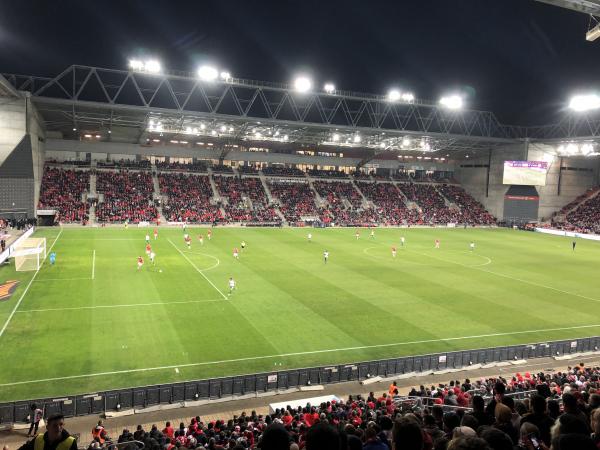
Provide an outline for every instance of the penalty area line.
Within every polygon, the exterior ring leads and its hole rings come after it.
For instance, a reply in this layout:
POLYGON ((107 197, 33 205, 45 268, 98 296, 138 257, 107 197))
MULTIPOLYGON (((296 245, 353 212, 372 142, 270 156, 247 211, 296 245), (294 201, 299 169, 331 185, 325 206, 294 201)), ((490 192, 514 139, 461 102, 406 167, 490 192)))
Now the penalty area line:
POLYGON ((57 241, 61 235, 63 231, 62 227, 60 231, 54 240, 52 244, 46 253, 46 255, 42 261, 40 265, 27 285, 21 296, 14 307, 1 330, 0 331, 0 338, 2 337, 14 315, 28 291, 33 282, 39 273, 45 261, 47 256, 51 251, 57 241))
POLYGON ((339 352, 398 346, 412 345, 439 342, 449 342, 453 341, 484 338, 549 332, 556 331, 565 331, 590 328, 600 328, 600 324, 585 325, 518 331, 494 333, 466 336, 420 340, 381 344, 350 347, 334 349, 328 349, 258 356, 247 357, 216 361, 210 361, 144 368, 130 369, 57 377, 34 380, 28 380, 9 383, 1 383, 0 387, 5 387, 28 384, 67 380, 124 374, 145 372, 163 370, 171 370, 177 368, 195 367, 258 360, 318 354, 339 352))
POLYGON ((170 238, 168 238, 168 240, 171 244, 191 265, 199 274, 201 274, 204 279, 209 282, 209 284, 215 288, 223 298, 223 299, 227 300, 227 296, 204 274, 203 271, 198 268, 176 245, 172 242, 170 238))

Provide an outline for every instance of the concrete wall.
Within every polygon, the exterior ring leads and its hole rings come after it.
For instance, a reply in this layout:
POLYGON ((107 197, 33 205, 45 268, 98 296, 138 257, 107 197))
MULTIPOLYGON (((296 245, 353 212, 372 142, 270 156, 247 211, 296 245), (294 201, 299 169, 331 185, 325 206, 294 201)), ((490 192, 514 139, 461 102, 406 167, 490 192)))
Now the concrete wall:
POLYGON ((0 97, 0 166, 7 157, 21 140, 26 132, 26 98, 20 98, 16 99, 4 97, 0 97))
POLYGON ((554 149, 546 145, 537 144, 529 146, 529 160, 544 160, 550 163, 545 186, 539 186, 537 189, 540 196, 539 215, 540 219, 548 219, 555 212, 590 188, 598 184, 598 166, 600 161, 596 158, 577 157, 563 158, 553 156, 554 149), (579 170, 565 170, 568 169, 590 169, 585 171, 579 170), (560 178, 560 193, 559 190, 559 176, 560 178), (562 164, 563 170, 559 170, 562 164))
POLYGON ((20 176, 13 179, 10 173, 4 175, 2 190, 11 193, 10 197, 16 200, 9 202, 6 208, 14 203, 16 207, 27 210, 32 216, 38 201, 45 157, 44 148, 45 133, 43 120, 31 102, 29 93, 20 93, 21 97, 17 98, 7 97, 0 98, 0 168, 28 132, 30 137, 30 144, 28 148, 31 153, 31 158, 22 158, 27 161, 27 165, 31 164, 31 173, 25 178, 20 176), (27 199, 25 203, 16 199, 27 199))
POLYGON ((504 210, 504 196, 509 186, 502 184, 504 160, 521 160, 525 159, 526 151, 525 147, 521 145, 515 145, 495 149, 491 151, 491 158, 489 178, 489 188, 486 195, 487 167, 489 161, 489 156, 483 153, 480 157, 466 159, 456 163, 455 177, 472 196, 483 204, 486 209, 497 218, 502 218, 504 210), (467 167, 469 166, 482 166, 480 167, 467 167))
POLYGON ((600 162, 599 158, 563 158, 563 167, 592 169, 589 171, 562 170, 559 193, 558 184, 561 160, 554 155, 554 148, 540 144, 530 145, 524 144, 493 149, 491 158, 488 195, 486 197, 486 185, 487 167, 460 167, 471 165, 479 165, 483 166, 488 164, 488 156, 483 155, 477 158, 472 158, 456 163, 455 177, 459 180, 465 189, 486 207, 496 217, 501 219, 504 215, 504 196, 509 186, 502 184, 504 160, 513 160, 547 161, 550 163, 545 186, 537 186, 536 188, 540 196, 539 219, 546 219, 589 188, 598 184, 598 169, 600 162))

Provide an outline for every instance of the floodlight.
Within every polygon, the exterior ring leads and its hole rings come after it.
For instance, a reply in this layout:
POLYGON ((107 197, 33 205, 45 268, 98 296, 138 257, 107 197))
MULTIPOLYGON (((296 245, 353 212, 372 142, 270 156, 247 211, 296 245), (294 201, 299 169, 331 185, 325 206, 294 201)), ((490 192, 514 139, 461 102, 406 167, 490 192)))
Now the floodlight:
POLYGON ((401 94, 401 99, 405 102, 409 102, 407 103, 413 102, 415 98, 413 93, 407 92, 406 92, 401 94))
POLYGON ((600 97, 596 94, 586 94, 584 95, 577 95, 572 97, 569 104, 569 108, 575 111, 580 112, 596 109, 600 108, 600 97))
POLYGON ((193 132, 194 134, 198 134, 198 128, 193 128, 193 132))
POLYGON ((189 134, 193 133, 192 132, 192 128, 191 127, 187 127, 186 129, 186 133, 189 134))
POLYGON ((586 40, 590 42, 594 41, 600 37, 600 24, 598 24, 591 29, 587 31, 586 36, 586 40))
POLYGON ((577 145, 573 143, 571 143, 566 146, 566 152, 571 155, 576 153, 578 149, 577 145))
POLYGON ((411 145, 411 141, 409 137, 404 137, 402 140, 402 147, 409 147, 411 145))
POLYGON ((383 142, 381 142, 380 145, 381 148, 385 148, 386 146, 387 145, 383 142))
POLYGON ((144 64, 141 60, 133 59, 131 60, 129 60, 129 67, 134 70, 143 70, 144 68, 144 64))
POLYGON ((110 130, 107 131, 109 135, 110 134, 113 132, 110 130))
POLYGON ((287 134, 283 136, 283 140, 286 141, 288 140, 288 135, 287 134))
POLYGON ((211 133, 211 135, 216 136, 217 134, 218 133, 214 130, 212 130, 211 133))
POLYGON ((262 136, 263 135, 259 132, 256 132, 255 135, 257 138, 261 138, 262 136))
POLYGON ((150 73, 159 73, 161 70, 161 65, 159 61, 155 60, 146 60, 144 64, 144 70, 150 73))
POLYGON ((225 132, 227 129, 225 125, 223 125, 220 127, 220 131, 222 132, 225 132))
POLYGON ((227 81, 231 79, 231 75, 230 73, 226 71, 222 71, 220 74, 220 78, 225 81, 227 81))
POLYGON ((200 124, 200 128, 201 130, 205 130, 206 126, 205 124, 200 124))
POLYGON ((585 143, 587 144, 583 144, 580 148, 581 153, 586 156, 593 152, 593 145, 590 143, 585 143))
POLYGON ((308 92, 312 87, 312 82, 308 77, 302 76, 300 76, 295 79, 294 84, 295 89, 299 92, 303 92, 301 93, 308 92))
POLYGON ((228 130, 230 133, 234 131, 234 127, 230 126, 228 130))
POLYGON ((453 95, 446 96, 441 98, 439 103, 443 106, 449 109, 456 110, 461 109, 463 106, 463 100, 461 96, 455 94, 453 95))
POLYGON ((401 95, 400 91, 396 89, 393 89, 389 91, 387 97, 389 101, 396 101, 400 100, 401 96, 401 95))
POLYGON ((324 86, 325 93, 326 92, 330 94, 334 92, 335 91, 335 87, 334 84, 330 83, 326 83, 324 86))
POLYGON ((215 68, 211 66, 204 65, 199 68, 197 73, 198 73, 199 78, 204 81, 213 81, 217 78, 219 74, 216 68, 215 68))
POLYGON ((335 142, 339 141, 340 136, 339 135, 338 133, 334 133, 332 136, 332 140, 335 142))
POLYGON ((355 143, 359 143, 361 142, 361 138, 358 134, 354 136, 353 141, 355 143))
POLYGON ((75 127, 71 130, 76 131, 77 131, 77 129, 75 127))
POLYGON ((279 136, 280 134, 279 130, 276 130, 274 134, 275 137, 279 136))

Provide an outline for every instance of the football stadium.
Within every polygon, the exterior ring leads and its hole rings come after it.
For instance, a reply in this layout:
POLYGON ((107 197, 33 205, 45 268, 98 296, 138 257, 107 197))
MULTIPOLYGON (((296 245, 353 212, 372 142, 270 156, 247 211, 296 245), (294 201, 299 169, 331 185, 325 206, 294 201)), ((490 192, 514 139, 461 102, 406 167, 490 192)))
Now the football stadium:
MULTIPOLYGON (((24 56, 41 50, 14 30, 21 6, 15 5, 13 23, 0 26, 12 48, 0 75, 0 443, 23 450, 126 449, 366 449, 583 449, 600 447, 600 178, 600 86, 587 69, 560 72, 552 76, 569 87, 533 106, 523 106, 551 84, 526 71, 511 86, 510 66, 488 81, 498 92, 489 98, 475 80, 421 93, 410 87, 426 83, 409 70, 382 88, 372 80, 394 79, 395 74, 360 75, 335 83, 336 64, 284 71, 286 79, 258 81, 244 72, 269 78, 269 64, 260 55, 287 49, 285 39, 275 44, 276 27, 258 30, 234 21, 238 32, 264 43, 258 54, 233 67, 223 50, 236 40, 210 27, 199 35, 177 31, 173 55, 149 48, 167 37, 169 10, 163 35, 137 31, 153 21, 141 14, 134 34, 150 39, 148 46, 115 44, 123 54, 105 65, 107 50, 97 46, 127 15, 110 24, 104 14, 79 4, 70 14, 99 20, 97 25, 75 25, 83 40, 76 45, 60 31, 47 42, 67 65, 49 64, 49 54, 32 63, 24 56)), ((585 0, 485 0, 492 12, 489 43, 503 36, 519 60, 563 67, 577 60, 593 73, 594 40, 600 36, 600 1, 585 0), (506 18, 517 10, 530 33, 510 36, 506 18), (528 53, 538 44, 552 49, 551 63, 528 53)), ((309 55, 338 51, 331 35, 320 46, 307 44, 309 55)), ((441 52, 438 60, 468 78, 468 70, 441 52)), ((210 6, 202 20, 217 23, 228 15, 210 6)), ((458 10, 447 5, 435 14, 458 18, 458 10)), ((380 14, 396 14, 398 7, 382 2, 380 14)), ((445 82, 443 69, 431 76, 439 87, 445 82)), ((341 17, 359 20, 348 4, 341 17)), ((372 61, 388 53, 378 50, 364 59, 372 61)), ((378 33, 392 33, 383 17, 378 33)), ((451 35, 468 52, 473 44, 451 35)), ((474 18, 484 10, 464 4, 474 18)), ((425 15, 422 4, 406 14, 425 15)), ((290 6, 277 5, 270 20, 290 6)), ((294 30, 306 11, 289 23, 294 30)), ((312 59, 298 56, 298 67, 312 59)))

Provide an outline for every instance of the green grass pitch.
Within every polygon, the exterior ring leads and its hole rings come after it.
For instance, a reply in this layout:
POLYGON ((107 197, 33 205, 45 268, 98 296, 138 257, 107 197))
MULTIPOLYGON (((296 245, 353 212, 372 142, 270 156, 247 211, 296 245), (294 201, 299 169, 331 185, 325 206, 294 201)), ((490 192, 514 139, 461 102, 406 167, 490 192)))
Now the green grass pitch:
POLYGON ((212 240, 200 245, 197 236, 207 228, 188 228, 193 240, 191 252, 185 247, 182 229, 160 228, 158 240, 151 242, 158 259, 153 267, 144 253, 146 229, 131 228, 52 228, 39 230, 35 236, 45 236, 58 257, 55 267, 46 261, 39 272, 14 273, 14 267, 0 267, 0 282, 17 278, 22 281, 11 299, 0 302, 0 346, 3 362, 0 366, 0 401, 93 392, 110 389, 283 369, 332 364, 453 350, 591 336, 599 333, 600 270, 600 243, 579 240, 576 251, 571 251, 571 239, 504 229, 377 229, 373 240, 366 229, 356 241, 353 229, 309 229, 215 228, 212 240), (239 261, 233 259, 231 250, 245 240, 248 244, 239 261), (228 298, 228 279, 233 275, 238 289, 228 298), (136 256, 143 254, 146 264, 136 272, 136 256), (324 249, 330 251, 329 263, 323 263, 324 249), (392 259, 391 246, 399 247, 397 257, 392 259), (441 249, 434 249, 434 239, 441 239, 441 249), (474 252, 468 250, 470 240, 477 244, 474 252), (399 246, 401 235, 406 237, 406 247, 399 246), (307 241, 307 232, 313 232, 312 242, 307 241))

